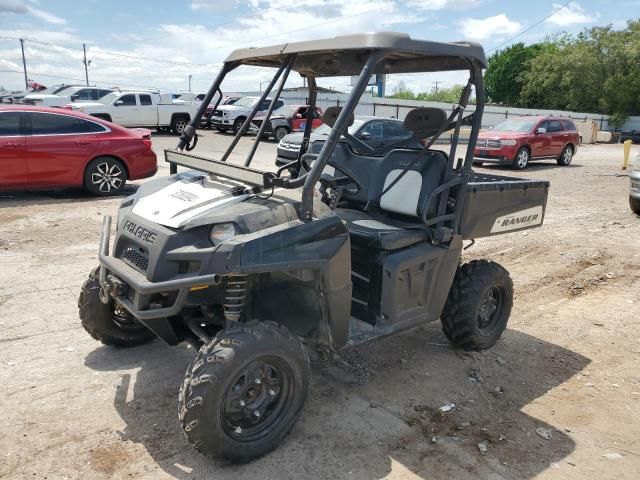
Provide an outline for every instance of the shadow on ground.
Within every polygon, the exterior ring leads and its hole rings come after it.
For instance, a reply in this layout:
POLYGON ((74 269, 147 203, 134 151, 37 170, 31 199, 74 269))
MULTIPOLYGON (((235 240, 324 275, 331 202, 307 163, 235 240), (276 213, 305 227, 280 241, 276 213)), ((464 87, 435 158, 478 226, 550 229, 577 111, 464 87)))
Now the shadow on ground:
POLYGON ((139 185, 135 184, 127 183, 125 187, 119 194, 103 197, 96 196, 91 194, 82 188, 70 188, 60 189, 5 192, 0 192, 0 209, 19 206, 53 205, 58 204, 71 203, 75 204, 87 202, 92 202, 107 201, 111 198, 123 198, 133 194, 137 191, 139 185))
POLYGON ((231 465, 207 460, 189 447, 177 424, 177 396, 184 372, 194 352, 184 346, 170 348, 157 341, 143 347, 125 350, 102 347, 90 353, 85 362, 88 367, 102 371, 139 370, 125 373, 113 399, 115 407, 127 425, 121 435, 121 440, 141 443, 160 468, 176 478, 274 478, 381 478, 392 472, 408 478, 532 478, 573 451, 575 444, 566 434, 522 412, 522 408, 540 398, 584 368, 590 360, 571 351, 516 331, 508 330, 501 341, 490 351, 466 353, 448 347, 436 323, 409 333, 371 343, 316 362, 310 395, 300 420, 282 445, 269 455, 245 465, 231 465), (457 404, 454 412, 443 416, 438 408, 449 402, 457 404), (540 427, 552 430, 552 439, 544 439, 535 432, 540 427), (479 452, 478 443, 487 446, 486 455, 479 452))

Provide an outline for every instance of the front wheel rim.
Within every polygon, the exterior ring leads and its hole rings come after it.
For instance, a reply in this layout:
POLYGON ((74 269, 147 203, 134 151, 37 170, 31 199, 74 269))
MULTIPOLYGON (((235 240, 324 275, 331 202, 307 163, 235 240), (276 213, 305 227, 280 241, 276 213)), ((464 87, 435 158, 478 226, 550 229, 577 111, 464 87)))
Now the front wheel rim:
POLYGON ((501 319, 506 297, 506 295, 502 288, 498 286, 493 286, 487 289, 480 302, 477 317, 477 326, 481 335, 490 336, 492 332, 501 319))
POLYGON ((276 133, 276 139, 279 141, 286 136, 287 133, 286 130, 280 129, 278 129, 276 133))
POLYGON ((91 181, 98 191, 105 193, 108 193, 119 190, 124 182, 122 178, 123 173, 119 166, 115 163, 111 164, 104 162, 97 165, 94 171, 91 175, 91 181))
POLYGON ((569 148, 567 148, 564 153, 563 157, 563 161, 565 165, 569 165, 571 163, 572 157, 572 150, 569 148))
POLYGON ((222 426, 227 435, 235 440, 243 442, 253 442, 269 434, 277 424, 286 414, 293 401, 293 392, 294 384, 292 371, 288 364, 280 358, 274 357, 260 357, 247 364, 230 384, 224 396, 221 411, 222 426))
POLYGON ((528 153, 526 150, 522 150, 518 155, 518 166, 521 168, 525 168, 528 163, 528 153))

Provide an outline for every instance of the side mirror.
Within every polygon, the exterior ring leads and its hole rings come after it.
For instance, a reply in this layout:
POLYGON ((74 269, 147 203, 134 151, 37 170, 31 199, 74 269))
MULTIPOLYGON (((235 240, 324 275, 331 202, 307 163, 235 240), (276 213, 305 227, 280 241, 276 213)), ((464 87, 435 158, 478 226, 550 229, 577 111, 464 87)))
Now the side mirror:
POLYGON ((72 102, 75 102, 79 97, 79 95, 75 94, 70 97, 70 98, 72 102))
POLYGON ((114 106, 120 106, 124 104, 125 103, 121 100, 116 100, 118 101, 114 102, 114 106))
POLYGON ((542 127, 538 127, 536 131, 536 134, 543 134, 547 133, 547 132, 546 128, 542 127))
POLYGON ((361 132, 359 133, 358 133, 357 137, 363 140, 366 140, 370 138, 371 136, 372 135, 368 132, 361 132))
POLYGON ((296 119, 301 119, 303 118, 302 114, 298 113, 295 116, 296 119))

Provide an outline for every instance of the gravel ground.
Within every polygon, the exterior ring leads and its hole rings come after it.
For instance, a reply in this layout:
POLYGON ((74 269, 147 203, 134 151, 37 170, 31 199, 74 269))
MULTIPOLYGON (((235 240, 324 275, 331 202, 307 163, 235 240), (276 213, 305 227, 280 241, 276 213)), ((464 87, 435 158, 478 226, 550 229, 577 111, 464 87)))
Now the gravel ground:
MULTIPOLYGON (((582 146, 570 167, 560 168, 551 163, 535 164, 523 173, 497 167, 480 170, 552 181, 547 214, 543 228, 480 240, 465 253, 465 259, 488 258, 500 262, 511 272, 515 286, 514 307, 507 332, 492 350, 465 354, 448 346, 438 323, 316 360, 310 395, 301 418, 280 449, 242 467, 210 462, 192 450, 179 430, 176 411, 178 387, 194 351, 186 346, 168 348, 159 341, 132 350, 103 347, 84 332, 77 317, 77 297, 81 283, 96 263, 101 216, 116 213, 119 199, 95 199, 78 190, 1 195, 0 207, 0 383, 5 387, 0 399, 0 478, 89 478, 344 479, 392 478, 397 479, 637 479, 640 471, 640 314, 640 219, 630 212, 627 202, 628 180, 620 169, 623 148, 618 145, 582 146), (444 417, 438 409, 451 401, 457 407, 444 417)), ((204 132, 198 152, 219 153, 231 136, 204 132)), ((272 168, 275 144, 262 145, 257 168, 272 168)), ((176 137, 156 135, 153 142, 157 151, 175 146, 176 137)), ((243 138, 239 150, 246 153, 250 141, 243 138)), ((167 175, 168 169, 163 165, 157 175, 167 175)))

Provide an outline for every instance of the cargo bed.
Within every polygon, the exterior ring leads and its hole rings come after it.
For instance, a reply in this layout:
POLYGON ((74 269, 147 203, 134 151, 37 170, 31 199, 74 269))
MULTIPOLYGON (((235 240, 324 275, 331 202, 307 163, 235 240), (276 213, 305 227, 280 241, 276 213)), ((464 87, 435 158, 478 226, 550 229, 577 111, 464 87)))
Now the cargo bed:
POLYGON ((542 225, 546 209, 547 197, 550 184, 548 181, 531 180, 505 176, 473 172, 470 180, 467 184, 460 224, 460 232, 464 239, 472 239, 538 227, 542 225))

